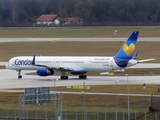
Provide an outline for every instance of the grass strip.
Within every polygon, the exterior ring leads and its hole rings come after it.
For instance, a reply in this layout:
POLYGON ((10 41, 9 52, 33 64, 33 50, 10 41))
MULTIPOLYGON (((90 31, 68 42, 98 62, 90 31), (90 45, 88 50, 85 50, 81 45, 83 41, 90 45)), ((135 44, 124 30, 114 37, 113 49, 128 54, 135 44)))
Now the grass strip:
POLYGON ((81 37, 79 38, 88 37, 115 37, 114 35, 114 31, 117 30, 118 30, 118 36, 116 37, 128 37, 129 34, 133 31, 140 31, 140 37, 160 37, 159 30, 160 32, 160 26, 115 26, 109 27, 111 26, 108 26, 104 27, 48 27, 50 28, 42 27, 12 27, 0 28, 0 34, 1 38, 68 38, 73 37, 71 38, 76 38, 81 37))

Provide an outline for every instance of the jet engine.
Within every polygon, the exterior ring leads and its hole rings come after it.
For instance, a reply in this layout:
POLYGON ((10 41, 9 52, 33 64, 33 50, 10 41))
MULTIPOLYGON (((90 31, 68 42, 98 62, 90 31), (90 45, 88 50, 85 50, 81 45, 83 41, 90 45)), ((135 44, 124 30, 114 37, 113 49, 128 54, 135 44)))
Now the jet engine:
POLYGON ((37 69, 37 74, 40 76, 47 76, 55 74, 53 73, 55 72, 51 69, 48 69, 44 67, 41 67, 37 69))

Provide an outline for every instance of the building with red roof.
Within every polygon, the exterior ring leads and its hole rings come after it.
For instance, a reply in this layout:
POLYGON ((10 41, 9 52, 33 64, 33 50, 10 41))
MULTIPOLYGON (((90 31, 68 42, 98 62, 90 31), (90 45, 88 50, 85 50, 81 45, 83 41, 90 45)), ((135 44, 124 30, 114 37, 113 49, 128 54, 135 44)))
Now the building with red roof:
POLYGON ((57 14, 43 14, 45 15, 41 15, 38 19, 36 19, 38 25, 48 25, 46 26, 53 25, 63 25, 78 24, 82 24, 83 23, 83 19, 82 19, 78 17, 73 17, 59 18, 61 17, 57 14))
POLYGON ((74 24, 82 24, 83 23, 83 19, 82 19, 78 17, 68 17, 66 18, 57 18, 61 23, 61 24, 65 25, 74 24))
POLYGON ((44 25, 48 25, 52 24, 56 25, 61 24, 58 22, 60 21, 56 19, 60 17, 58 14, 43 14, 45 15, 41 15, 40 17, 36 19, 38 25, 41 25, 39 24, 44 25))

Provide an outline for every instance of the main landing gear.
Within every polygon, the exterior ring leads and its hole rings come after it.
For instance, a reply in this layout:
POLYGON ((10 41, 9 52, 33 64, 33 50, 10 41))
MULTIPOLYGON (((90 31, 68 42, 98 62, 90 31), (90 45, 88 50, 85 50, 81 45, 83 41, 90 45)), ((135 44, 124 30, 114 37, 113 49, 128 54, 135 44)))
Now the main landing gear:
MULTIPOLYGON (((65 75, 65 71, 61 71, 62 76, 59 78, 62 80, 67 80, 68 78, 69 77, 65 75)), ((79 75, 79 79, 87 79, 87 76, 82 73, 82 74, 79 75)))
POLYGON ((21 74, 21 70, 18 70, 18 79, 21 79, 22 78, 21 74))
POLYGON ((68 78, 68 76, 61 76, 60 79, 63 80, 67 80, 68 78))
MULTIPOLYGON (((87 76, 85 75, 79 75, 79 79, 87 79, 87 76)), ((68 78, 68 76, 61 76, 60 79, 63 80, 67 80, 68 78)))
POLYGON ((59 78, 62 80, 67 80, 68 78, 68 76, 65 76, 65 71, 61 71, 62 76, 59 78))
POLYGON ((82 74, 83 75, 79 75, 79 79, 87 79, 87 76, 82 74))

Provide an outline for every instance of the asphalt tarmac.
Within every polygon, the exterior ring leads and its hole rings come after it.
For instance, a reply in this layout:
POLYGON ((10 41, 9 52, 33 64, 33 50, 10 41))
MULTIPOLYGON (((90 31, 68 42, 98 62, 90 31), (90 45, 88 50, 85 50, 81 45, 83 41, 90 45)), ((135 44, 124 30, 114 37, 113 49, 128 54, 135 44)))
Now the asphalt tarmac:
MULTIPOLYGON (((55 81, 55 85, 58 86, 75 86, 79 85, 82 86, 84 80, 82 80, 78 79, 78 76, 69 76, 69 79, 67 80, 59 80, 60 76, 53 76, 41 77, 37 75, 25 75, 26 72, 32 72, 30 71, 22 71, 22 75, 23 77, 22 79, 18 79, 18 72, 17 72, 13 70, 1 69, 0 72, 0 89, 19 88, 23 88, 42 87, 53 87, 54 85, 54 79, 55 81)), ((85 85, 114 85, 117 81, 117 84, 127 84, 127 78, 124 73, 124 76, 88 76, 88 77, 85 81, 85 85)), ((145 83, 146 84, 160 84, 160 76, 151 76, 153 75, 147 76, 129 76, 128 74, 128 78, 129 84, 141 84, 141 85, 145 83)))

